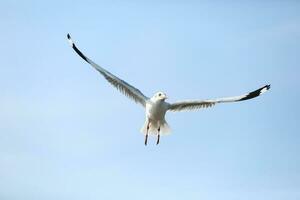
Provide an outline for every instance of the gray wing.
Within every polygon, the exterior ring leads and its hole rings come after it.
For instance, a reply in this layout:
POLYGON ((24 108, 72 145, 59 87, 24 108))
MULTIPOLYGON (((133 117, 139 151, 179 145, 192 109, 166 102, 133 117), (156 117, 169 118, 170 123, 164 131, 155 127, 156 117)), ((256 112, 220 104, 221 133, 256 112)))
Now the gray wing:
POLYGON ((75 44, 72 40, 69 34, 67 36, 69 42, 71 46, 78 55, 93 67, 104 76, 105 79, 120 91, 125 95, 130 98, 134 100, 137 103, 139 103, 145 107, 146 103, 146 102, 149 98, 144 95, 141 91, 119 78, 109 72, 100 66, 95 63, 90 59, 87 57, 77 48, 75 44))
POLYGON ((171 111, 175 111, 192 110, 197 109, 210 107, 216 104, 217 103, 224 103, 233 102, 242 101, 254 98, 260 95, 270 89, 270 85, 265 85, 265 86, 258 89, 252 92, 248 93, 244 95, 237 96, 231 97, 222 98, 211 100, 190 101, 187 101, 177 102, 169 105, 169 110, 171 111))

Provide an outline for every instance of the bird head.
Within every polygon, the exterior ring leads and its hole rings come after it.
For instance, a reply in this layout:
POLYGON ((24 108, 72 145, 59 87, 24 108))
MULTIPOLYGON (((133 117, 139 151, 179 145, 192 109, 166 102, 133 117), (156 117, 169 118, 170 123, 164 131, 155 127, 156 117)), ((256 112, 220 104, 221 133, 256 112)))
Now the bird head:
POLYGON ((158 92, 155 94, 154 95, 152 98, 152 99, 157 101, 158 100, 164 100, 168 98, 165 93, 162 92, 158 92))

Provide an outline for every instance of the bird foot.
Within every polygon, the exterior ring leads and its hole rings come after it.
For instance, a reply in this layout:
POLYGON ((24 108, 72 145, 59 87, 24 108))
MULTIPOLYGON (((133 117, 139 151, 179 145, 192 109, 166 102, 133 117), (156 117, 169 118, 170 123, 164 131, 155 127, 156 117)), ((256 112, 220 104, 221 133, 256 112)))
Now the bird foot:
POLYGON ((148 135, 146 135, 145 138, 145 143, 144 141, 146 147, 147 145, 148 135))
POLYGON ((157 140, 156 145, 158 145, 160 141, 160 136, 159 134, 157 140))

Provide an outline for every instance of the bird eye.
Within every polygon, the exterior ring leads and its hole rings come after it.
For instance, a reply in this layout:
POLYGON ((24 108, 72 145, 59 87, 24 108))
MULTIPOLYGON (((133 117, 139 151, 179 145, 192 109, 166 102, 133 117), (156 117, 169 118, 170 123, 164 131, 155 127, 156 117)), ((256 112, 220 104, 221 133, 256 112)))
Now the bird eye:
POLYGON ((159 93, 159 97, 160 96, 163 94, 159 93))

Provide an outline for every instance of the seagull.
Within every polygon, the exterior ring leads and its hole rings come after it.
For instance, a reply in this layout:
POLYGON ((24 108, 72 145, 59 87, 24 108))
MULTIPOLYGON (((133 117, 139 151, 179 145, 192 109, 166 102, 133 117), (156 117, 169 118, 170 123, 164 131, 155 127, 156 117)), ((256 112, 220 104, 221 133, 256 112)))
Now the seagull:
POLYGON ((148 135, 152 135, 157 136, 156 146, 160 141, 160 136, 168 134, 170 130, 169 126, 165 119, 165 115, 167 111, 185 111, 198 109, 211 107, 218 103, 223 103, 243 101, 257 97, 264 93, 270 89, 270 85, 266 85, 256 90, 246 94, 238 96, 228 97, 215 99, 199 100, 191 100, 181 101, 173 103, 169 103, 165 100, 169 97, 163 92, 157 92, 150 98, 146 96, 138 89, 121 79, 111 73, 97 64, 93 61, 87 57, 80 51, 72 40, 70 34, 67 34, 67 38, 71 46, 76 53, 84 60, 99 72, 110 84, 116 88, 125 95, 134 101, 138 104, 142 105, 145 109, 145 122, 142 128, 141 127, 141 132, 145 135, 144 144, 147 145, 148 135))

